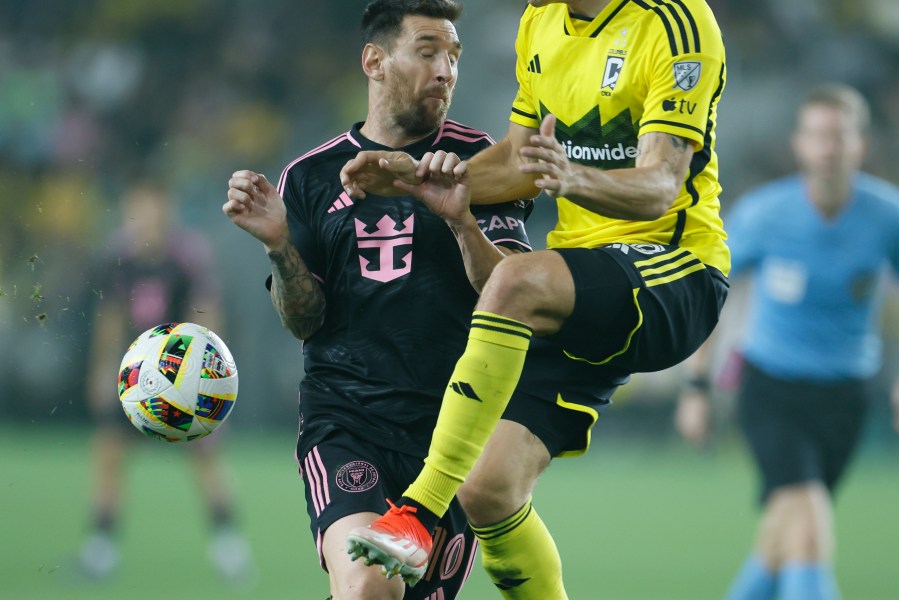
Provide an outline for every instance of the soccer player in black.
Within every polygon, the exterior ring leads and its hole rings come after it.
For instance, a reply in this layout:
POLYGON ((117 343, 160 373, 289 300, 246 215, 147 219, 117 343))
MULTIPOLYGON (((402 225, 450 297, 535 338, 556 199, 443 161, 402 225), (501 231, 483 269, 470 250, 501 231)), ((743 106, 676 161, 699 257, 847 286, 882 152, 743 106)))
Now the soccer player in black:
MULTIPOLYGON (((429 569, 414 590, 407 589, 399 578, 388 580, 347 555, 344 542, 349 529, 370 523, 388 508, 385 498, 398 498, 422 467, 447 380, 466 342, 469 316, 481 287, 504 254, 530 250, 523 224, 530 204, 518 201, 469 210, 430 210, 413 196, 376 197, 354 202, 345 192, 338 177, 341 168, 361 150, 401 149, 413 156, 457 154, 467 158, 493 143, 487 134, 446 119, 456 79, 461 46, 453 24, 461 8, 450 0, 376 0, 367 7, 362 23, 364 42, 361 63, 369 84, 367 120, 294 160, 284 171, 276 187, 251 170, 234 172, 223 209, 233 222, 261 241, 272 263, 271 298, 287 330, 304 341, 306 375, 300 386, 300 433, 296 453, 304 480, 312 533, 335 598, 454 598, 471 570, 476 544, 457 501, 438 525, 429 569)), ((436 171, 431 178, 452 185, 452 176, 436 171)))
MULTIPOLYGON (((152 181, 136 181, 129 186, 122 200, 122 225, 110 237, 89 278, 94 291, 88 376, 85 381, 89 406, 95 422, 91 443, 92 499, 93 527, 79 550, 78 565, 83 574, 98 580, 112 576, 120 564, 120 514, 127 506, 122 500, 122 489, 127 482, 126 462, 137 440, 146 439, 131 426, 115 394, 115 373, 127 345, 148 328, 172 321, 192 321, 221 332, 221 289, 214 275, 214 256, 211 245, 201 231, 175 226, 177 209, 169 191, 152 181)), ((235 505, 221 458, 221 433, 194 441, 183 447, 195 470, 195 476, 210 522, 209 557, 222 578, 240 587, 251 583, 256 573, 249 547, 235 520, 235 505)))

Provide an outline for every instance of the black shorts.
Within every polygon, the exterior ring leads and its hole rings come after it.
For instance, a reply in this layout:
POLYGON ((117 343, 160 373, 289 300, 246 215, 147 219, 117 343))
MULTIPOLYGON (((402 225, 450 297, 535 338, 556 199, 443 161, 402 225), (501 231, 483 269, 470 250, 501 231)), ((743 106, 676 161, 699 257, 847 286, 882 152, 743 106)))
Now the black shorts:
POLYGON ((672 246, 648 244, 615 244, 598 248, 555 249, 565 261, 574 278, 575 302, 573 311, 557 334, 532 340, 521 378, 503 418, 523 424, 542 440, 553 456, 579 455, 589 447, 590 429, 616 389, 629 379, 630 374, 666 369, 686 359, 702 344, 717 324, 728 290, 727 280, 718 270, 704 265, 687 250, 672 246))
MULTIPOLYGON (((304 481, 307 511, 309 515, 311 532, 318 548, 321 565, 327 571, 321 552, 321 540, 327 528, 340 518, 363 512, 384 513, 389 508, 385 499, 397 500, 425 466, 422 459, 380 447, 359 439, 344 431, 334 431, 299 458, 301 475, 304 481)), ((421 581, 413 588, 407 587, 404 598, 410 599, 455 598, 471 572, 476 552, 476 542, 460 504, 454 498, 448 511, 438 522, 429 567, 421 581)))
POLYGON ((846 380, 828 383, 773 378, 746 360, 736 400, 739 422, 758 467, 761 480, 760 502, 764 502, 774 489, 787 485, 814 481, 823 483, 830 491, 834 491, 858 444, 869 405, 872 387, 868 380, 846 380))

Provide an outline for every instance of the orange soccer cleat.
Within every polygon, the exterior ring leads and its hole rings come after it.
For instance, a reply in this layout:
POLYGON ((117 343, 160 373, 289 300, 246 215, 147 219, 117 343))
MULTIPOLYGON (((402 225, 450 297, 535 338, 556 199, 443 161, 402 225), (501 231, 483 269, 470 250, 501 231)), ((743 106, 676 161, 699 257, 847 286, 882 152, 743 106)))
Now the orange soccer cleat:
POLYGON ((409 506, 398 507, 388 500, 390 508, 386 514, 380 517, 367 527, 357 527, 350 532, 347 539, 347 550, 353 560, 364 556, 366 565, 379 564, 388 579, 398 574, 410 586, 414 586, 424 575, 433 543, 432 537, 415 515, 417 508, 409 506))

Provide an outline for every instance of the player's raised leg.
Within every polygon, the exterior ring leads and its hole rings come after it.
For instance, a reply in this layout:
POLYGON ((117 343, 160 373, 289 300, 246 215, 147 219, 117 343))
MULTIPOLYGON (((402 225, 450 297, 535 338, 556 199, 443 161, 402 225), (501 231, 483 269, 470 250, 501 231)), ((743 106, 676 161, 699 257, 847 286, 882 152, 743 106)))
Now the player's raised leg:
POLYGON ((392 564, 396 560, 395 572, 412 582, 425 567, 409 560, 411 548, 419 548, 427 554, 429 541, 415 534, 422 525, 429 532, 449 504, 482 452, 508 403, 520 377, 532 331, 543 335, 555 333, 572 310, 574 303, 574 282, 565 261, 555 252, 546 251, 508 257, 497 266, 483 291, 472 321, 468 344, 457 364, 445 392, 440 413, 423 470, 398 503, 399 508, 389 512, 369 527, 354 530, 348 538, 348 550, 380 562, 378 555, 388 553, 392 564), (403 510, 404 505, 416 510, 403 510))

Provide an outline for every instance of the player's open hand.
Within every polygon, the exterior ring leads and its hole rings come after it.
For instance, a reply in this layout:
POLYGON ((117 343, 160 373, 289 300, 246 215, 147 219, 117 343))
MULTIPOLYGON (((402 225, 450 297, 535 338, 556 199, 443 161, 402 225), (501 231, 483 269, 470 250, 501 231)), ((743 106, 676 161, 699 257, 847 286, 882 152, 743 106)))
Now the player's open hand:
POLYGON ((539 134, 530 136, 530 145, 522 147, 520 151, 521 156, 530 160, 519 166, 521 172, 538 176, 534 183, 537 188, 544 190, 550 197, 567 196, 573 186, 576 170, 568 158, 561 143, 555 137, 556 116, 548 113, 540 125, 539 134))
POLYGON ((235 172, 229 180, 228 185, 227 201, 222 207, 223 212, 237 225, 255 237, 268 247, 274 247, 289 241, 289 235, 284 202, 277 190, 263 175, 247 170, 241 170, 235 172))
POLYGON ((468 171, 468 163, 460 159, 458 155, 441 150, 436 152, 428 152, 421 159, 415 174, 421 183, 411 184, 401 181, 395 183, 397 188, 417 197, 433 212, 442 218, 452 227, 460 226, 468 219, 472 217, 470 210, 470 195, 468 171))
POLYGON ((417 169, 419 165, 410 155, 404 152, 378 151, 361 151, 352 159, 345 164, 340 173, 340 181, 348 195, 355 199, 364 199, 368 193, 384 196, 392 196, 401 195, 402 191, 396 187, 396 183, 416 184, 421 182, 421 178, 417 176, 417 169))

